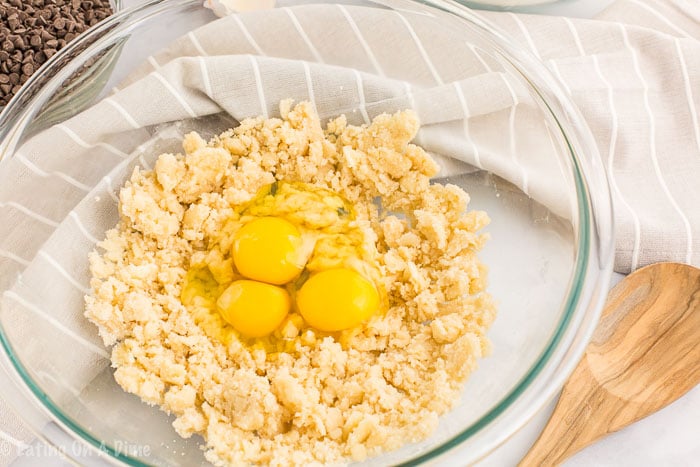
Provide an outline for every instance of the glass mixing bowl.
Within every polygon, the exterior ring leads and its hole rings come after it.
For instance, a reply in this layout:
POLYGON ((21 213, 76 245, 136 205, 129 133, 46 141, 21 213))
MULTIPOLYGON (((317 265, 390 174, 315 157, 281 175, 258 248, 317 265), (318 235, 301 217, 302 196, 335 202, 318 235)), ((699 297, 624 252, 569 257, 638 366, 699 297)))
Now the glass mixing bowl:
MULTIPOLYGON (((362 4, 368 13, 393 9, 400 15, 427 18, 434 27, 427 31, 432 42, 419 50, 427 62, 445 57, 465 63, 450 80, 506 78, 517 90, 520 103, 527 102, 527 112, 509 111, 508 126, 496 128, 469 120, 470 139, 463 142, 476 148, 480 135, 499 132, 505 152, 514 148, 512 130, 530 124, 533 139, 546 133, 548 144, 537 151, 514 152, 502 158, 499 170, 491 171, 464 163, 452 163, 450 175, 441 177, 464 188, 471 196, 470 208, 488 210, 493 223, 487 229, 492 238, 480 256, 490 268, 490 291, 498 302, 499 314, 489 333, 494 349, 465 384, 461 403, 442 417, 437 431, 428 439, 366 461, 367 465, 411 464, 455 458, 463 465, 477 461, 521 427, 558 391, 583 352, 597 320, 607 290, 613 259, 611 202, 604 171, 590 133, 568 97, 544 66, 462 5, 446 1, 341 1, 348 7, 362 4), (518 164, 557 170, 558 176, 519 184, 505 181, 518 164), (555 208, 537 200, 537 189, 559 188, 555 208)), ((50 310, 39 309, 27 300, 18 304, 16 288, 35 270, 52 267, 39 251, 46 242, 64 242, 57 246, 69 249, 73 239, 56 239, 54 232, 67 222, 77 222, 71 212, 80 200, 44 181, 51 177, 67 181, 79 166, 92 160, 21 164, 20 148, 32 137, 73 117, 106 97, 147 58, 178 37, 217 18, 197 0, 157 0, 122 11, 79 38, 50 60, 29 82, 0 116, 0 293, 0 363, 8 381, 0 386, 0 393, 39 436, 82 465, 98 460, 133 465, 198 465, 204 463, 199 437, 184 440, 176 435, 167 416, 119 389, 104 358, 96 356, 93 367, 96 377, 81 381, 70 358, 78 349, 61 339, 74 326, 84 326, 81 303, 55 301, 50 310), (17 181, 19 189, 10 190, 3 181, 17 181)), ((359 44, 359 52, 334 55, 333 64, 371 74, 376 70, 359 44)), ((79 182, 88 190, 103 182, 115 164, 100 162, 79 182)), ((418 92, 425 83, 400 68, 383 71, 418 92)), ((198 127, 199 121, 160 124, 137 136, 145 140, 170 126, 198 127)), ((399 58, 408 53, 408 45, 386 42, 380 46, 399 58)), ((30 292, 38 296, 71 284, 37 284, 30 292)), ((221 112, 202 119, 220 126, 231 125, 231 119, 221 112)), ((308 1, 277 1, 277 7, 315 3, 308 1)), ((349 112, 371 102, 351 98, 349 112)), ((418 141, 434 137, 429 126, 420 132, 418 141)), ((115 200, 106 199, 107 208, 114 210, 115 200)), ((307 25, 308 37, 313 37, 313 25, 307 25)), ((106 180, 116 187, 124 180, 106 180)))

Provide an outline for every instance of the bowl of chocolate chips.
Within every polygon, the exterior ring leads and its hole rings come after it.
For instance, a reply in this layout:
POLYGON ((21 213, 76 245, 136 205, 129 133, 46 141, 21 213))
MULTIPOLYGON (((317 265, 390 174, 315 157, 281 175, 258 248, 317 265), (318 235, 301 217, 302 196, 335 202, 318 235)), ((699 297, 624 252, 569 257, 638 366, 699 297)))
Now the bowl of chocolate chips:
POLYGON ((5 107, 26 82, 52 57, 77 37, 119 9, 119 0, 0 0, 0 110, 5 107))

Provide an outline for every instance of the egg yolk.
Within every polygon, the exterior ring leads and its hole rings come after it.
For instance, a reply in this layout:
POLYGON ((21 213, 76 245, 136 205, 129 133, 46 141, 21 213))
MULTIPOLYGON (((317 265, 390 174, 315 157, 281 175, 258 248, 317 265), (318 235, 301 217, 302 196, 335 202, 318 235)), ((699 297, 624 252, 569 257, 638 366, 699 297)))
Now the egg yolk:
POLYGON ((218 299, 216 305, 224 319, 242 334, 248 337, 263 337, 273 332, 281 323, 288 313, 291 305, 290 297, 286 290, 276 286, 260 282, 248 280, 239 280, 233 282, 221 295, 218 299))
POLYGON ((302 239, 299 230, 291 223, 283 219, 275 217, 263 217, 253 220, 245 225, 235 234, 232 252, 234 263, 240 274, 248 278, 279 285, 287 283, 296 277, 304 267, 305 260, 300 253, 302 244, 302 239))
POLYGON ((339 331, 357 326, 370 317, 376 312, 380 305, 379 295, 373 283, 352 269, 340 268, 319 272, 306 281, 296 295, 296 302, 300 313, 309 325, 322 331, 330 332, 339 331))

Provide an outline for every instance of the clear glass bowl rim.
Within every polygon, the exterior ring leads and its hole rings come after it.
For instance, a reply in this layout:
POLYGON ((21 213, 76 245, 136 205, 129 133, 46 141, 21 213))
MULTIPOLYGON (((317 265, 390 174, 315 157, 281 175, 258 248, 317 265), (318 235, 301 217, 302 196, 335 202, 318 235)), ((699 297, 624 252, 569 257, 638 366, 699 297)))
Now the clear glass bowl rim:
MULTIPOLYGON (((480 433, 505 428, 501 433, 492 434, 490 442, 474 452, 473 462, 489 453, 525 424, 560 388, 582 355, 597 323, 612 271, 614 228, 611 199, 605 174, 594 142, 586 124, 559 84, 534 56, 518 47, 506 36, 465 7, 451 0, 406 0, 442 10, 467 22, 501 49, 506 57, 514 58, 512 63, 518 70, 525 69, 524 77, 537 76, 544 80, 546 87, 539 88, 529 81, 555 119, 569 148, 573 169, 579 215, 577 230, 578 239, 575 268, 564 303, 562 315, 554 333, 535 363, 517 385, 497 404, 473 424, 450 439, 401 465, 415 465, 435 459, 480 433), (506 411, 513 411, 516 402, 528 391, 534 394, 535 403, 521 409, 514 417, 517 421, 505 427, 498 423, 506 411), (541 376, 546 367, 553 378, 543 382, 541 376), (597 191, 591 191, 589 183, 598 176, 597 191), (589 153, 590 162, 582 157, 581 146, 589 153), (556 112, 566 117, 567 123, 556 112)), ((112 0, 116 13, 61 50, 36 73, 0 114, 0 160, 13 150, 12 138, 19 132, 13 130, 16 123, 30 119, 34 103, 47 93, 42 87, 57 76, 45 78, 42 72, 50 69, 54 62, 97 37, 91 47, 96 47, 161 10, 195 4, 201 5, 201 0, 152 0, 127 9, 121 9, 121 0, 112 0)), ((15 355, 2 327, 0 325, 0 346, 23 384, 29 389, 32 402, 37 403, 69 434, 84 442, 94 450, 108 455, 118 462, 136 466, 148 465, 106 445, 103 441, 94 437, 68 416, 38 387, 15 355)), ((393 3, 374 0, 378 4, 393 3)))

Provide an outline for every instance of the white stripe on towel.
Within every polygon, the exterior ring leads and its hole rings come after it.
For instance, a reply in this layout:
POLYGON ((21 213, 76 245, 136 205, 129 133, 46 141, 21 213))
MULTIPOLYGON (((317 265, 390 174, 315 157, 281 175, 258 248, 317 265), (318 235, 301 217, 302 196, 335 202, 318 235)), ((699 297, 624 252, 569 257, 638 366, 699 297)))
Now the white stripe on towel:
POLYGON ((357 69, 353 69, 354 74, 356 78, 357 89, 358 93, 360 111, 366 124, 370 124, 370 119, 368 113, 366 109, 366 102, 363 83, 361 75, 357 69))
POLYGON ((294 26, 311 52, 315 59, 319 63, 325 63, 319 52, 313 44, 299 22, 297 18, 291 9, 287 7, 283 7, 282 10, 284 10, 287 14, 291 20, 294 26))
POLYGON ((580 36, 578 32, 570 19, 566 17, 562 17, 563 20, 567 26, 571 33, 580 55, 582 57, 586 56, 582 43, 580 36))
POLYGON ((69 272, 65 270, 61 264, 59 263, 47 253, 43 250, 39 250, 38 256, 42 257, 50 264, 67 280, 78 290, 86 295, 90 294, 90 290, 82 285, 76 279, 71 276, 69 272))
POLYGON ((553 72, 557 78, 559 82, 563 88, 567 93, 567 94, 572 95, 572 91, 563 78, 560 71, 556 61, 549 59, 546 64, 553 72))
MULTIPOLYGON (((593 61, 595 71, 606 88, 607 92, 608 105, 611 115, 611 134, 608 151, 607 164, 607 172, 610 183, 615 193, 622 204, 628 211, 632 218, 634 233, 634 237, 630 269, 633 271, 637 269, 639 262, 639 257, 641 245, 641 225, 640 218, 625 198, 615 178, 614 165, 615 156, 617 149, 617 140, 619 128, 619 119, 614 101, 613 88, 612 84, 604 77, 599 61, 598 56, 594 54, 591 57, 593 61)), ((582 57, 586 55, 581 42, 576 39, 580 37, 576 28, 572 22, 568 21, 567 24, 577 44, 581 44, 580 52, 582 57)))
MULTIPOLYGON (((555 157, 556 161, 566 185, 569 189, 569 193, 574 193, 576 189, 572 185, 572 181, 570 176, 569 176, 564 164, 560 157, 555 157)), ((550 122, 545 120, 545 125, 549 141, 554 154, 558 153, 556 143, 555 143, 550 122)), ((574 196, 568 196, 570 213, 576 213, 576 202, 574 196)))
POLYGON ((87 229, 84 225, 75 211, 70 211, 69 215, 75 222, 79 229, 87 239, 93 243, 97 244, 99 242, 87 229))
POLYGON ((476 142, 471 138, 469 124, 470 112, 468 108, 465 96, 461 87, 457 81, 453 83, 464 114, 463 125, 464 134, 467 141, 471 141, 474 157, 475 164, 478 168, 482 169, 483 167, 481 163, 478 148, 476 142))
POLYGON ((368 43, 364 38, 356 23, 350 14, 347 10, 341 3, 337 5, 341 11, 356 36, 362 47, 376 71, 378 75, 382 76, 382 77, 386 76, 376 57, 372 51, 368 43))
POLYGON ((37 166, 28 160, 20 153, 16 153, 15 158, 30 170, 41 177, 46 178, 53 176, 60 178, 77 188, 88 193, 91 189, 91 187, 76 180, 63 172, 57 171, 47 172, 37 166))
POLYGON ((634 238, 630 268, 632 272, 637 269, 639 262, 641 235, 641 228, 639 216, 637 214, 625 198, 616 181, 614 169, 614 160, 617 148, 618 126, 618 117, 613 95, 613 88, 611 84, 603 75, 597 55, 591 55, 595 70, 607 90, 608 106, 611 116, 611 133, 608 151, 607 172, 610 183, 615 193, 622 204, 628 211, 632 218, 634 229, 634 238))
POLYGON ((7 250, 0 250, 0 256, 10 259, 24 266, 28 266, 31 262, 17 255, 7 250))
POLYGON ((260 70, 259 65, 255 57, 256 56, 248 55, 248 57, 251 62, 252 68, 254 75, 256 86, 261 108, 261 113, 263 118, 267 119, 268 117, 267 105, 265 97, 264 88, 262 82, 260 70))
POLYGON ((245 25, 240 18, 238 14, 236 14, 229 16, 236 22, 240 29, 246 39, 256 52, 259 55, 264 56, 266 55, 252 36, 245 25))
POLYGON ((650 152, 653 165, 657 178, 664 192, 670 203, 681 219, 686 231, 687 242, 685 262, 690 263, 692 255, 692 250, 693 242, 691 225, 686 215, 680 207, 671 192, 662 173, 659 163, 656 144, 657 131, 655 117, 652 110, 649 97, 650 89, 648 84, 641 71, 640 65, 636 50, 631 46, 626 29, 622 24, 618 23, 626 47, 631 55, 635 72, 643 88, 643 93, 644 105, 649 119, 650 129, 650 152))
POLYGON ((187 35, 191 42, 199 54, 203 56, 207 56, 208 55, 204 50, 201 44, 192 31, 190 31, 187 35))
POLYGON ((204 57, 200 56, 198 59, 199 64, 206 95, 207 94, 209 97, 213 97, 213 93, 210 79, 207 67, 205 62, 204 57))
POLYGON ((636 5, 645 10, 652 15, 658 19, 668 27, 681 35, 686 38, 693 38, 687 32, 682 29, 678 27, 671 21, 658 11, 650 6, 638 0, 627 0, 631 3, 636 5))
POLYGON ((684 81, 686 96, 692 120, 695 138, 698 149, 698 154, 700 157, 700 125, 698 121, 698 118, 694 103, 694 98, 692 90, 687 66, 684 55, 682 51, 679 38, 675 38, 674 40, 682 71, 684 81))
POLYGON ((120 200, 119 199, 119 198, 115 193, 112 187, 112 181, 110 176, 109 175, 105 175, 102 180, 103 181, 105 182, 106 186, 106 190, 107 192, 114 201, 118 204, 120 200))
POLYGON ((44 320, 63 332, 63 333, 92 351, 96 354, 108 359, 109 355, 105 349, 98 347, 77 334, 61 323, 48 313, 31 303, 27 301, 16 293, 12 291, 5 291, 3 295, 22 305, 27 309, 33 312, 44 320))
POLYGON ((136 121, 126 110, 123 106, 110 97, 104 99, 104 101, 112 106, 121 114, 124 119, 131 127, 135 129, 139 129, 140 125, 136 121))
POLYGON ((160 72, 156 71, 152 72, 152 74, 157 80, 161 82, 164 87, 172 94, 182 107, 192 118, 196 118, 198 116, 196 114, 187 102, 184 97, 180 95, 174 87, 166 79, 160 72))
POLYGON ((315 111, 318 115, 318 110, 317 105, 315 100, 315 96, 310 68, 308 62, 302 60, 307 88, 308 97, 315 111))
POLYGON ((410 23, 402 14, 397 11, 395 11, 408 30, 409 33, 417 47, 423 59, 427 65, 431 73, 437 84, 443 85, 444 83, 427 53, 420 39, 413 28, 410 23))
POLYGON ((484 69, 488 72, 493 72, 493 70, 483 58, 479 52, 478 53, 477 47, 470 43, 467 43, 467 45, 473 53, 479 62, 483 65, 484 69))
POLYGON ((541 57, 534 43, 534 41, 529 31, 521 20, 512 12, 506 13, 512 18, 521 31, 525 39, 535 56, 541 61, 541 57))
POLYGON ((52 227, 58 227, 59 223, 48 218, 30 209, 25 206, 13 201, 9 201, 7 202, 0 202, 0 207, 11 207, 19 211, 36 220, 52 227))
POLYGON ((510 148, 511 157, 514 163, 520 169, 522 180, 522 189, 525 194, 529 195, 529 178, 524 166, 521 165, 517 154, 517 149, 515 127, 515 116, 519 100, 515 91, 509 82, 507 76, 504 74, 499 74, 506 86, 511 96, 513 103, 511 107, 509 118, 510 148))
POLYGON ((160 66, 152 55, 147 58, 148 63, 151 64, 155 71, 161 70, 160 69, 161 67, 160 66))
MULTIPOLYGON (((417 112, 417 108, 415 99, 411 84, 405 80, 403 83, 405 87, 406 96, 409 102, 410 108, 417 112)), ((421 138, 421 134, 420 129, 414 138, 414 142, 416 145, 423 146, 421 138)))
POLYGON ((66 124, 61 123, 56 125, 55 127, 61 130, 72 139, 75 143, 84 148, 89 149, 95 147, 101 147, 118 156, 121 158, 125 158, 129 156, 124 152, 113 146, 103 142, 99 142, 94 144, 90 144, 85 141, 80 137, 72 130, 65 125, 66 124))

